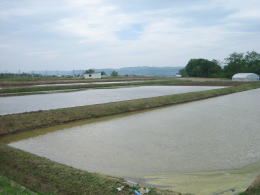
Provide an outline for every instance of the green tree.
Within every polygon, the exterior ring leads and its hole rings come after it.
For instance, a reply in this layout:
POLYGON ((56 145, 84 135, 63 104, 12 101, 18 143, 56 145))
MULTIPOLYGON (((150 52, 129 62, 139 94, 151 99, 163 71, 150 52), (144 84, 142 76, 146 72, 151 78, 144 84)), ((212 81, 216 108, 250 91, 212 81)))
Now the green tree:
POLYGON ((106 72, 102 71, 101 74, 102 75, 106 75, 106 72))
POLYGON ((183 77, 187 77, 188 75, 185 68, 184 68, 180 70, 179 69, 179 74, 183 77))
POLYGON ((89 69, 85 71, 86 74, 90 74, 95 72, 95 70, 91 69, 89 69))
POLYGON ((237 52, 230 54, 230 56, 226 58, 225 57, 226 66, 224 66, 224 70, 223 70, 226 77, 230 78, 235 74, 241 72, 247 72, 245 64, 244 54, 242 53, 235 53, 237 52))
POLYGON ((210 61, 206 59, 191 59, 186 66, 184 70, 181 70, 182 75, 183 74, 187 74, 188 76, 197 77, 211 77, 215 76, 219 73, 221 72, 221 68, 218 64, 216 60, 210 61))
POLYGON ((118 76, 118 72, 114 71, 111 73, 112 78, 113 77, 117 77, 118 76))
POLYGON ((245 64, 247 71, 248 72, 257 73, 255 74, 260 74, 260 54, 254 51, 250 52, 247 52, 244 58, 245 60, 245 64))

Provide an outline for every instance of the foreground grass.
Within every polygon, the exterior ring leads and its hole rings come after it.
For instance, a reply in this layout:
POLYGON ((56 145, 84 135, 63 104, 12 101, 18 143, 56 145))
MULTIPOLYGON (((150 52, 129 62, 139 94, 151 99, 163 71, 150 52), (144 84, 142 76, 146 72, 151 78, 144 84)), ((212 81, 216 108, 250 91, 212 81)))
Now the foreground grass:
POLYGON ((240 193, 240 195, 259 195, 260 193, 260 173, 257 178, 255 180, 248 188, 245 192, 240 193))
MULTIPOLYGON (((47 159, 30 154, 3 144, 0 144, 0 174, 5 176, 32 190, 41 194, 98 194, 102 195, 117 194, 122 195, 131 193, 133 189, 125 184, 123 179, 106 176, 94 173, 91 173, 77 169, 54 162, 47 159), (116 188, 122 186, 122 185, 126 187, 121 192, 117 192, 116 188)), ((169 191, 160 191, 152 189, 149 194, 153 195, 160 194, 177 194, 169 191)), ((6 186, 9 184, 3 184, 6 186)))
POLYGON ((256 187, 253 187, 244 192, 243 192, 238 195, 260 195, 260 186, 256 187))
POLYGON ((0 173, 33 190, 46 194, 52 193, 56 194, 114 194, 116 191, 115 187, 122 184, 122 180, 115 178, 111 178, 103 176, 97 174, 93 174, 89 173, 66 166, 62 165, 40 157, 35 156, 25 152, 9 147, 5 145, 0 145, 0 173))
POLYGON ((0 194, 8 194, 31 195, 38 195, 38 193, 33 192, 28 189, 27 189, 24 187, 11 180, 9 180, 9 179, 5 177, 0 175, 0 194))
POLYGON ((32 112, 17 114, 6 115, 0 116, 0 136, 18 132, 57 125, 79 120, 95 118, 118 114, 134 111, 137 111, 152 108, 169 105, 194 101, 237 92, 256 88, 260 87, 260 82, 256 82, 258 83, 247 84, 225 88, 196 92, 156 97, 125 101, 109 103, 76 107, 42 111, 32 112))

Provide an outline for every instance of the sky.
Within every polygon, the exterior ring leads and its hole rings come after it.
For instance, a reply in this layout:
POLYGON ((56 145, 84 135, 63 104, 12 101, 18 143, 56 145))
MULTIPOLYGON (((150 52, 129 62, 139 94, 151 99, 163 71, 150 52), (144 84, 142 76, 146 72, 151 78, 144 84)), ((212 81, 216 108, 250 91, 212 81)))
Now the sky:
POLYGON ((96 68, 114 68, 134 66, 169 66, 174 67, 186 65, 190 58, 202 58, 222 60, 233 52, 260 51, 260 0, 254 0, 122 0, 4 0, 0 0, 0 72, 11 72, 41 70, 66 70, 96 68))

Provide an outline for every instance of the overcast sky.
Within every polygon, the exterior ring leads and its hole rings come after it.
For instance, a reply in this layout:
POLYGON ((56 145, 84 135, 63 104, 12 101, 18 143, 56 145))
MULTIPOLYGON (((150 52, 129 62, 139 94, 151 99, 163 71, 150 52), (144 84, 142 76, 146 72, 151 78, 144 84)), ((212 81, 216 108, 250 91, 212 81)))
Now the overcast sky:
POLYGON ((233 52, 260 51, 260 0, 0 0, 0 71, 65 70, 95 68, 114 68, 130 66, 185 66, 189 58, 204 58, 221 60, 233 52))

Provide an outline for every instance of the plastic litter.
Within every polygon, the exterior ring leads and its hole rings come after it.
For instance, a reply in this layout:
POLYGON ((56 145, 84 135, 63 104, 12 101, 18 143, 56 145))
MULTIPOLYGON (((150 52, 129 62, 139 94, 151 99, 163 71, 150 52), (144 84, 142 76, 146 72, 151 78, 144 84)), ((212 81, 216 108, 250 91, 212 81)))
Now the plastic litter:
POLYGON ((124 186, 121 186, 115 189, 119 190, 117 191, 119 192, 123 190, 124 186))
POLYGON ((127 181, 124 183, 131 187, 136 187, 137 185, 137 183, 131 181, 127 181))
POLYGON ((150 191, 150 189, 148 188, 140 188, 139 191, 141 194, 148 194, 150 191))
POLYGON ((148 194, 150 191, 149 187, 148 189, 147 187, 145 190, 145 194, 146 192, 148 194))
POLYGON ((136 195, 142 195, 139 191, 135 190, 132 192, 136 195))

